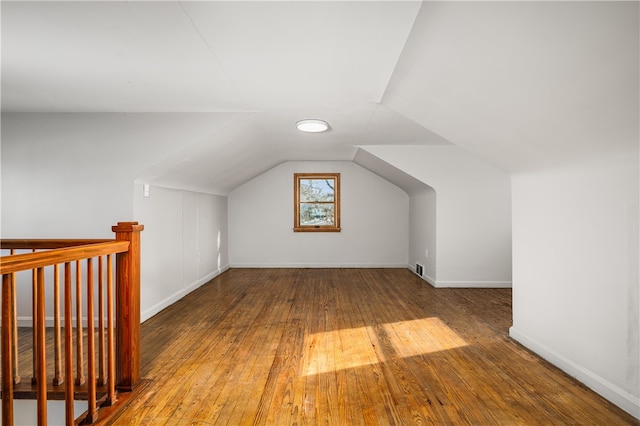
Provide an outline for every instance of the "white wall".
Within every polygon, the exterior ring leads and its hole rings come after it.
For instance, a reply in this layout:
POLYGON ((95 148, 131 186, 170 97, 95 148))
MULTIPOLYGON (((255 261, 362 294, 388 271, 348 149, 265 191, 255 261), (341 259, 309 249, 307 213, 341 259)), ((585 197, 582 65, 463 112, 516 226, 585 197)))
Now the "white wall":
MULTIPOLYGON (((514 326, 512 336, 640 418, 638 381, 638 248, 638 154, 640 6, 638 2, 577 1, 573 2, 424 2, 382 102, 389 107, 477 156, 513 173, 514 326)), ((443 202, 439 186, 434 186, 438 194, 438 206, 443 202)))
POLYGON ((151 186, 148 199, 143 196, 143 185, 136 182, 134 193, 134 214, 145 227, 141 237, 141 317, 144 321, 227 269, 228 265, 227 213, 227 197, 151 186))
POLYGON ((437 273, 436 257, 437 249, 436 243, 437 237, 436 198, 436 192, 431 188, 425 185, 424 189, 414 194, 410 195, 409 212, 409 266, 414 269, 417 262, 424 267, 423 276, 430 284, 435 285, 437 273))
POLYGON ((510 177, 502 171, 454 146, 412 146, 368 146, 360 147, 434 188, 437 194, 436 246, 435 255, 436 268, 435 287, 511 287, 511 198, 510 177))
MULTIPOLYGON (((37 424, 37 401, 33 400, 25 400, 13 399, 14 426, 31 426, 37 424)), ((61 426, 65 424, 65 401, 51 400, 47 400, 47 415, 46 424, 50 426, 61 426)), ((88 409, 88 405, 87 401, 74 401, 74 414, 79 415, 88 409)), ((2 412, 2 407, 0 407, 0 415, 2 412)))
MULTIPOLYGON (((136 220, 146 226, 142 234, 142 319, 151 315, 167 303, 192 288, 209 275, 228 265, 226 245, 226 199, 182 191, 154 190, 151 198, 141 202, 142 189, 133 182, 143 171, 192 143, 200 142, 236 116, 201 114, 128 114, 106 113, 84 114, 17 114, 2 114, 2 203, 1 234, 3 238, 114 238, 111 226, 120 221, 136 220), (220 246, 218 250, 217 229, 221 229, 220 246), (221 255, 218 265, 217 252, 221 255)), ((18 315, 20 320, 28 321, 31 315, 31 286, 26 284, 18 295, 18 315)), ((47 313, 53 309, 47 305, 47 313)))
POLYGON ((96 113, 58 114, 2 113, 2 204, 1 233, 3 238, 112 238, 111 226, 120 221, 138 220, 133 215, 133 182, 143 172, 190 145, 207 139, 219 128, 235 118, 234 114, 186 114, 172 113, 142 114, 96 113))
POLYGON ((513 305, 514 319, 511 335, 626 410, 640 418, 639 396, 640 378, 638 273, 639 253, 638 247, 639 197, 638 148, 626 154, 612 155, 553 169, 513 175, 513 210, 514 280, 513 305))
POLYGON ((2 114, 2 238, 112 238, 111 226, 120 221, 132 220, 132 195, 131 190, 134 174, 128 158, 119 151, 124 135, 123 127, 119 124, 120 116, 115 114, 101 116, 88 114, 2 114))
POLYGON ((229 258, 231 267, 408 267, 408 196, 404 191, 352 162, 309 162, 285 162, 237 188, 229 194, 229 258), (341 233, 293 233, 293 174, 297 172, 341 172, 341 233))

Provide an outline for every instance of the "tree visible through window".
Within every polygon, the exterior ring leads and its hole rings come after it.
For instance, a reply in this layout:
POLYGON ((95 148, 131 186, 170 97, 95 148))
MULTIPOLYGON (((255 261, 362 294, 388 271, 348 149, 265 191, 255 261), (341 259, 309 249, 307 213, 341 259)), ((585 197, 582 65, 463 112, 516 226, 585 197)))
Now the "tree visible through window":
POLYGON ((340 232, 340 173, 294 173, 294 232, 340 232))

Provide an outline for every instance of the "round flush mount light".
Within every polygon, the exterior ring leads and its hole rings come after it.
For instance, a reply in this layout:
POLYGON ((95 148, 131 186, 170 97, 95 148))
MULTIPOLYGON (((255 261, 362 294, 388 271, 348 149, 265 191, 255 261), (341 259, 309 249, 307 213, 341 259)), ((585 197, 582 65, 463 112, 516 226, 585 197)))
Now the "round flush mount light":
POLYGON ((297 122, 296 125, 297 129, 304 132, 315 133, 327 131, 329 127, 328 123, 322 120, 316 119, 305 119, 297 122))

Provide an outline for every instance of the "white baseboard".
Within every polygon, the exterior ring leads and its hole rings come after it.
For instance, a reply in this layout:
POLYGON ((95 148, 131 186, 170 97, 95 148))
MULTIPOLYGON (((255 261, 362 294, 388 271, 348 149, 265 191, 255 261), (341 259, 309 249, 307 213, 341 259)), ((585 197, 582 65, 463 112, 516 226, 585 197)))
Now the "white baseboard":
MULTIPOLYGON (((17 326, 22 327, 33 328, 33 317, 29 316, 17 316, 17 326)), ((54 327, 54 321, 53 317, 45 317, 45 327, 54 327)), ((76 320, 74 316, 72 320, 74 326, 75 326, 76 320)), ((86 319, 84 319, 83 322, 86 326, 86 319)), ((62 326, 64 326, 64 321, 61 321, 62 326)), ((96 323, 97 325, 97 318, 96 323)))
MULTIPOLYGON (((422 279, 435 288, 512 288, 512 282, 510 281, 439 281, 423 272, 422 279)), ((407 265, 408 269, 415 273, 415 265, 407 265)))
POLYGON ((417 275, 426 282, 433 287, 435 287, 434 283, 437 281, 431 277, 423 272, 423 276, 418 275, 416 272, 415 264, 412 265, 408 265, 407 268, 413 273, 417 275))
POLYGON ((235 263, 230 265, 231 268, 406 268, 407 264, 356 264, 358 263, 350 264, 327 264, 313 263, 305 264, 307 263, 293 264, 267 264, 245 263, 235 263))
MULTIPOLYGON (((229 265, 226 265, 217 270, 210 273, 151 307, 141 312, 141 322, 145 321, 179 300, 188 294, 222 273, 229 269, 229 265)), ((18 316, 17 321, 19 327, 32 327, 33 323, 33 318, 30 316, 18 316)), ((53 317, 48 317, 45 319, 46 327, 54 327, 54 321, 53 317)), ((87 320, 85 316, 83 319, 83 326, 87 327, 87 320)), ((94 320, 94 324, 98 325, 98 319, 97 316, 94 320)), ((76 317, 72 317, 74 326, 76 322, 76 317)), ((64 325, 64 321, 60 322, 64 325)))
POLYGON ((185 288, 185 295, 191 292, 205 284, 217 276, 228 270, 230 268, 229 265, 226 265, 217 270, 210 273, 185 288))
POLYGON ((622 409, 638 419, 640 419, 640 397, 634 396, 593 372, 553 351, 549 348, 528 337, 512 326, 509 331, 509 335, 515 340, 578 380, 583 383, 591 389, 622 409))
POLYGON ((436 280, 434 287, 439 288, 512 288, 512 281, 446 281, 436 280))
POLYGON ((229 265, 225 265, 219 269, 210 273, 184 288, 151 307, 144 310, 141 314, 141 322, 144 322, 152 317, 164 309, 168 307, 199 287, 208 282, 212 279, 221 274, 229 269, 229 265))
MULTIPOLYGON (((33 317, 29 316, 17 316, 17 323, 18 327, 22 327, 33 328, 33 317)), ((49 316, 45 318, 45 327, 54 327, 54 316, 49 316)), ((83 327, 87 327, 87 317, 83 317, 83 327)), ((72 317, 72 326, 75 327, 76 323, 76 317, 72 317)), ((98 317, 94 317, 94 323, 97 327, 99 321, 98 317)), ((64 319, 61 319, 61 326, 64 327, 64 319)), ((106 316, 104 320, 106 324, 106 316)))
POLYGON ((436 280, 428 275, 425 274, 422 278, 429 284, 434 287, 436 287, 435 282, 436 284, 436 280))

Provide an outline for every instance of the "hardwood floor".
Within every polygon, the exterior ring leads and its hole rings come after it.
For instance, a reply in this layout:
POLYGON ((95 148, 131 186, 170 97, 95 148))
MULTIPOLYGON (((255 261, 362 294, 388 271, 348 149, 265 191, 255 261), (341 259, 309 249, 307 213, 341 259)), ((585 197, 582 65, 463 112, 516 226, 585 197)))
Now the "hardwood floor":
POLYGON ((638 425, 636 420, 507 337, 511 319, 511 291, 507 289, 434 289, 405 269, 231 269, 146 322, 142 326, 142 377, 152 380, 144 392, 110 423, 116 425, 317 425, 389 425, 396 424, 479 425, 638 425))

